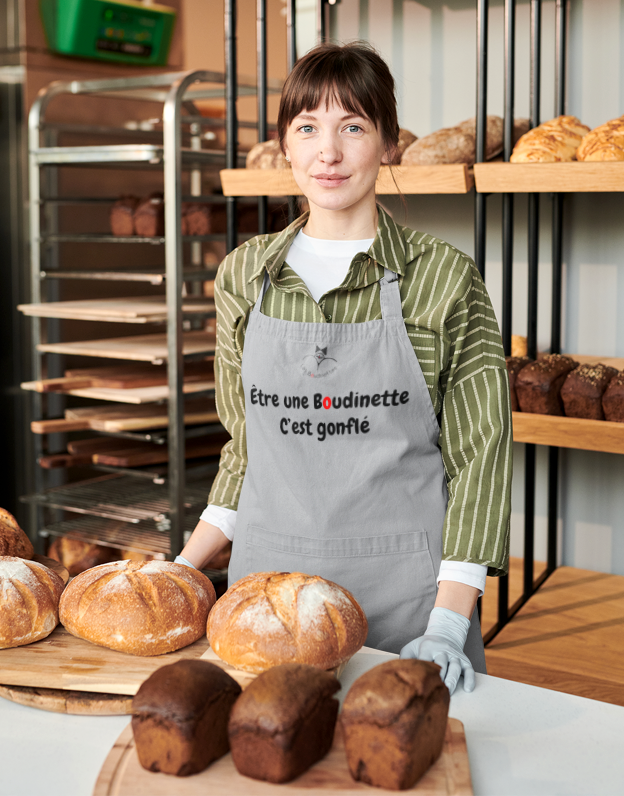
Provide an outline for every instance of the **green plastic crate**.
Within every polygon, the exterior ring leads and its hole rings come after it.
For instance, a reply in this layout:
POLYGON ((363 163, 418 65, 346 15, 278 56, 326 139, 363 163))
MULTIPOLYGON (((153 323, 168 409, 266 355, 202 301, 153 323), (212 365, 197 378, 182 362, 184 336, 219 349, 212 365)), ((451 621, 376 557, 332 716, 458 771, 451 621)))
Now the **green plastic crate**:
POLYGON ((66 55, 139 65, 166 65, 176 18, 175 9, 160 5, 146 5, 136 0, 39 0, 40 10, 48 45, 51 50, 66 55))

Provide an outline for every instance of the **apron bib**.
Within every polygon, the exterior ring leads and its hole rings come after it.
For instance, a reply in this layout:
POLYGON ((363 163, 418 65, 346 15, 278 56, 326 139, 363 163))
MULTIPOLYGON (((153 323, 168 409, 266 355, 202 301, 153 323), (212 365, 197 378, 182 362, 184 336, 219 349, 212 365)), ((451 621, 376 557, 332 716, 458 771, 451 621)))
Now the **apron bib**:
MULTIPOLYGON (((248 461, 240 497, 229 574, 230 584, 255 571, 298 571, 332 580, 352 592, 365 611, 370 626, 366 645, 397 654, 403 645, 423 634, 436 598, 436 579, 442 556, 442 532, 448 499, 443 463, 438 443, 439 429, 425 380, 403 322, 398 276, 386 268, 380 283, 382 319, 356 324, 304 323, 272 318, 260 312, 269 281, 267 273, 247 326, 242 363, 248 461)), ((479 622, 475 612, 465 649, 476 671, 486 672, 479 622)))

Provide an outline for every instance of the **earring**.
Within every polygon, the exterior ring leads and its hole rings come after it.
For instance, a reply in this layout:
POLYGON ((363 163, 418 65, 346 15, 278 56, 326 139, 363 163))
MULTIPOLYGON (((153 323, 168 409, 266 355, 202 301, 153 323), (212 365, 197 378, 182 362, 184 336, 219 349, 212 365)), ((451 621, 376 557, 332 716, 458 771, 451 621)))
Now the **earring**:
POLYGON ((290 157, 287 155, 285 155, 285 157, 286 161, 290 163, 290 157))

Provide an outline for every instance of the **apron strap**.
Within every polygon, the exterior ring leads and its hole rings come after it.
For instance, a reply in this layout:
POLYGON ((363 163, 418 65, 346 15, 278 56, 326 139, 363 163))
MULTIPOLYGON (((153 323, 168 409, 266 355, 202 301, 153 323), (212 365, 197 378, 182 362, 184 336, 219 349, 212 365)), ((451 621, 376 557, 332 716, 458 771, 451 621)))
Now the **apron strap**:
POLYGON ((398 274, 384 267, 384 276, 379 280, 380 290, 381 312, 383 320, 403 320, 402 309, 398 274))
POLYGON ((267 270, 265 268, 263 283, 261 289, 260 294, 253 308, 252 313, 260 313, 262 303, 267 290, 270 284, 270 280, 269 275, 267 270))

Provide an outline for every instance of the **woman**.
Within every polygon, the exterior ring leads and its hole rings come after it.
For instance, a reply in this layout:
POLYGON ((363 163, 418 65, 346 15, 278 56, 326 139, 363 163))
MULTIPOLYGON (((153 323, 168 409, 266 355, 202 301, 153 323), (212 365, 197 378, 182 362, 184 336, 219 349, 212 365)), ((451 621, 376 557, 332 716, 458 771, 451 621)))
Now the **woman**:
POLYGON ((284 86, 278 118, 279 142, 311 209, 282 232, 256 237, 225 257, 217 278, 218 343, 215 367, 219 415, 233 438, 224 449, 208 507, 178 561, 200 567, 233 538, 230 583, 254 571, 300 571, 325 577, 347 587, 363 606, 369 621, 368 646, 437 662, 452 693, 462 673, 465 691, 474 689, 474 671, 486 672, 483 646, 475 605, 488 573, 499 576, 507 570, 511 458, 510 413, 507 374, 497 323, 481 278, 470 259, 447 243, 397 225, 375 202, 375 182, 381 164, 390 163, 399 137, 393 79, 384 61, 367 45, 321 45, 299 60, 284 86))

